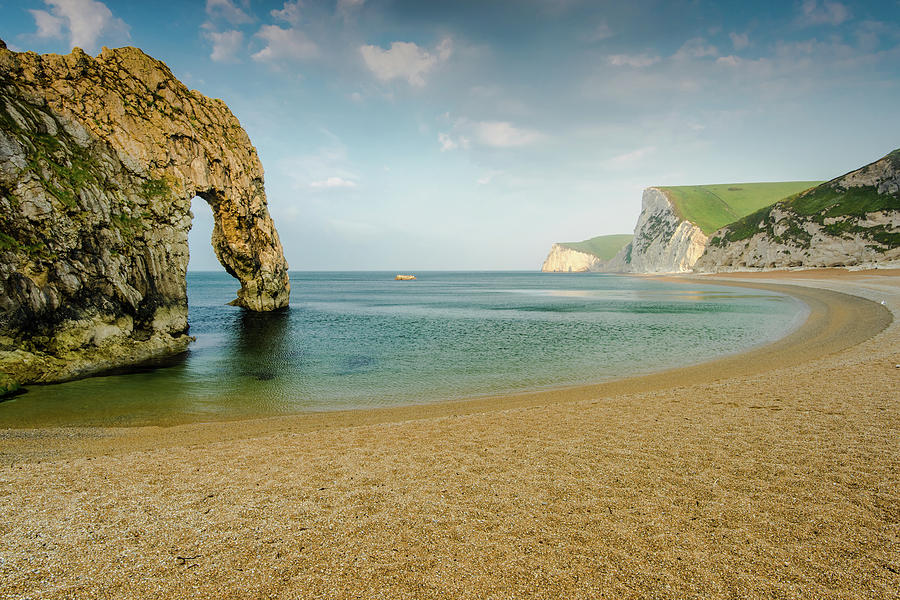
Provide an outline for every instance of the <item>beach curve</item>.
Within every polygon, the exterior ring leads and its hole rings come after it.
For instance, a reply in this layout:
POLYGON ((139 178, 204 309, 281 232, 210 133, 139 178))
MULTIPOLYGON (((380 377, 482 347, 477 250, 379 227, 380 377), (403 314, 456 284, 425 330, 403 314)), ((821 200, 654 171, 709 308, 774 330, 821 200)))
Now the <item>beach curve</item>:
POLYGON ((861 597, 897 589, 896 539, 897 433, 898 327, 890 314, 900 309, 900 278, 897 273, 833 273, 821 274, 765 274, 701 279, 787 292, 811 307, 807 322, 788 336, 762 348, 686 368, 598 385, 420 406, 270 418, 252 421, 122 430, 5 432, 3 439, 2 488, 10 517, 0 533, 3 551, 0 573, 15 591, 62 598, 48 577, 67 582, 67 594, 88 577, 106 593, 159 597, 196 588, 207 597, 244 597, 249 593, 351 596, 391 589, 393 597, 594 596, 601 592, 620 597, 707 597, 812 594, 822 597, 861 597), (89 542, 121 558, 112 573, 79 554, 89 542), (23 567, 42 541, 53 540, 36 570, 23 567), (240 570, 250 565, 257 575, 249 581, 240 570))

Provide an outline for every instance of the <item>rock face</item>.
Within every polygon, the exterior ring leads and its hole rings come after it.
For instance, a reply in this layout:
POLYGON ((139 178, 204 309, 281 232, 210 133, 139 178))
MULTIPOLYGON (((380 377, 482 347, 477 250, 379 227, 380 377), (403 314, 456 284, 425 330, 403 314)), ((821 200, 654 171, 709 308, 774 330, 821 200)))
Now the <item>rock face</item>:
POLYGON ((287 306, 289 291, 287 268, 278 236, 267 209, 261 162, 245 131, 224 103, 187 89, 164 64, 134 48, 106 49, 95 59, 76 48, 69 56, 15 53, 0 47, 0 369, 22 383, 60 381, 183 351, 188 345, 186 282, 191 198, 201 196, 211 207, 215 220, 212 244, 221 263, 242 285, 235 303, 258 312, 287 306))
POLYGON ((703 253, 707 242, 707 237, 700 228, 679 216, 663 190, 651 187, 644 190, 642 198, 642 209, 634 231, 634 237, 630 245, 625 247, 614 260, 622 265, 622 271, 637 273, 666 273, 691 271, 694 264, 703 253))
POLYGON ((579 251, 557 244, 553 244, 549 253, 541 268, 542 272, 577 272, 600 271, 604 270, 605 261, 591 254, 579 251))
POLYGON ((696 265, 696 271, 722 271, 772 269, 796 267, 827 267, 883 264, 900 259, 900 149, 880 160, 748 216, 717 231, 711 237, 708 249, 696 265))
POLYGON ((629 243, 633 236, 629 234, 612 234, 599 236, 578 242, 566 242, 553 244, 547 258, 542 265, 542 272, 621 272, 624 265, 617 257, 621 249, 629 243))

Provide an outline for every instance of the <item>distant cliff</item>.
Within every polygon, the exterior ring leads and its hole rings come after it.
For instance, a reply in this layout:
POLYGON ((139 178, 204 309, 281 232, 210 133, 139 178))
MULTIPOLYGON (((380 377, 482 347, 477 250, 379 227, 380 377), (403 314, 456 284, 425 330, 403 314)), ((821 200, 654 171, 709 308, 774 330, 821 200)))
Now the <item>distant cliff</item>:
POLYGON ((600 236, 579 242, 555 243, 552 247, 542 266, 542 272, 618 272, 622 270, 624 262, 614 260, 620 250, 629 243, 633 236, 629 234, 618 234, 614 235, 600 236))
POLYGON ((804 192, 795 195, 749 215, 717 231, 712 235, 708 249, 696 265, 697 271, 712 271, 801 267, 830 267, 874 264, 900 260, 900 148, 877 161, 804 192))
POLYGON ((188 345, 186 282, 191 199, 197 195, 208 201, 214 216, 213 248, 226 270, 242 283, 236 303, 252 310, 265 311, 287 306, 289 290, 287 267, 276 231, 267 209, 262 165, 245 131, 224 103, 187 89, 165 65, 135 48, 104 49, 96 59, 77 49, 67 56, 10 52, 0 43, 0 369, 22 383, 60 381, 183 351, 188 345))

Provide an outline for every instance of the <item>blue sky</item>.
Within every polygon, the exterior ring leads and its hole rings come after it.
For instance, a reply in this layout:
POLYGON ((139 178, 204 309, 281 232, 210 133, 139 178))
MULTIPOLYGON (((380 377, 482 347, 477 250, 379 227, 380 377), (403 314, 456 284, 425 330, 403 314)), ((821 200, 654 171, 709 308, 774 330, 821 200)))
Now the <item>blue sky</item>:
MULTIPOLYGON (((189 87, 225 100, 247 130, 262 159, 270 208, 292 269, 538 269, 551 243, 631 231, 639 212, 641 189, 650 185, 829 179, 876 159, 900 145, 900 1, 848 2, 813 0, 762 2, 529 0, 453 2, 353 0, 307 1, 218 0, 139 3, 89 0, 0 0, 0 36, 13 49, 65 53, 76 45, 95 55, 102 46, 133 45, 166 62, 189 87)), ((210 209, 197 199, 191 242, 191 269, 219 269, 207 242, 211 229, 210 209)))

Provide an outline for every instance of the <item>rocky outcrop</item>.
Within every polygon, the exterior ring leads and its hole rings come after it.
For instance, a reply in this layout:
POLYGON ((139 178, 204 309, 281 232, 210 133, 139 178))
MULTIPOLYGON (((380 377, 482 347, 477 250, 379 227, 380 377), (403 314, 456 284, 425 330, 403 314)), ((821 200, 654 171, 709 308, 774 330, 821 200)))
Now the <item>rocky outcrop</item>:
POLYGON ((602 271, 605 262, 593 255, 588 253, 575 250, 559 244, 553 244, 549 253, 542 266, 541 271, 546 272, 577 272, 602 271))
POLYGON ((721 271, 851 266, 873 266, 900 260, 900 149, 878 161, 748 216, 712 234, 708 248, 695 267, 697 271, 721 271))
POLYGON ((617 257, 617 253, 630 242, 633 236, 629 234, 612 234, 599 236, 578 242, 566 242, 553 244, 547 258, 542 265, 542 272, 621 272, 625 263, 617 257))
POLYGON ((651 187, 644 190, 642 198, 642 209, 635 227, 633 242, 622 250, 615 260, 621 263, 624 271, 636 273, 666 273, 691 271, 698 258, 703 254, 707 241, 707 237, 698 226, 681 218, 663 190, 651 187))
POLYGON ((0 48, 0 370, 22 383, 60 381, 185 350, 190 339, 187 335, 186 274, 192 197, 201 196, 211 206, 215 221, 212 243, 221 264, 242 284, 235 303, 258 312, 287 306, 289 291, 286 260, 266 204, 262 165, 245 131, 224 103, 187 89, 164 64, 133 48, 105 49, 94 59, 77 48, 67 56, 17 53, 0 48))

